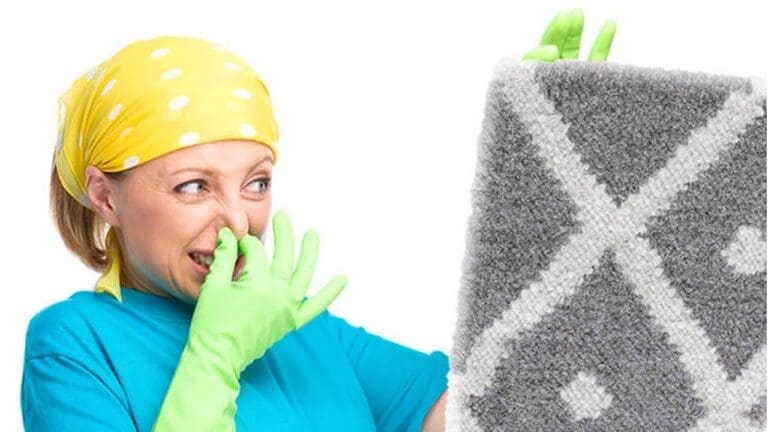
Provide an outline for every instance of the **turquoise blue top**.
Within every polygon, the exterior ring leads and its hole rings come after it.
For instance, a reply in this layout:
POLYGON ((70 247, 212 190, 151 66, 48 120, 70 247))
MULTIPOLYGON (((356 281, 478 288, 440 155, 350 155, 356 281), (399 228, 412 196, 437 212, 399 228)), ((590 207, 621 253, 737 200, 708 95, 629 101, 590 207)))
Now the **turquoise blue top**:
MULTIPOLYGON (((23 419, 26 431, 149 431, 158 412, 184 346, 193 309, 184 303, 123 287, 124 300, 122 304, 109 295, 86 291, 77 292, 68 299, 48 307, 34 317, 28 326, 21 393, 23 419)), ((238 431, 419 431, 426 414, 447 387, 448 358, 441 350, 427 354, 384 339, 331 314, 327 310, 306 325, 286 336, 243 371, 237 406, 236 425, 238 431)))

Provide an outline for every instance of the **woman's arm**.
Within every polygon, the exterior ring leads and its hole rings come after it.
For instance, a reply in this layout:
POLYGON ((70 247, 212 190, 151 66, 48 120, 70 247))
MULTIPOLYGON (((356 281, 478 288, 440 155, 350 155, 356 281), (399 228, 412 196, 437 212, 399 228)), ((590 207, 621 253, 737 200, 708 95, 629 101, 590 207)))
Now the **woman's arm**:
POLYGON ((447 400, 447 394, 448 390, 445 390, 430 410, 427 415, 422 426, 422 432, 441 432, 445 431, 445 415, 447 400))
POLYGON ((40 432, 46 432, 70 430, 77 431, 133 432, 138 430, 119 384, 109 376, 101 376, 74 358, 53 353, 44 355, 25 356, 21 390, 21 402, 24 430, 40 432))

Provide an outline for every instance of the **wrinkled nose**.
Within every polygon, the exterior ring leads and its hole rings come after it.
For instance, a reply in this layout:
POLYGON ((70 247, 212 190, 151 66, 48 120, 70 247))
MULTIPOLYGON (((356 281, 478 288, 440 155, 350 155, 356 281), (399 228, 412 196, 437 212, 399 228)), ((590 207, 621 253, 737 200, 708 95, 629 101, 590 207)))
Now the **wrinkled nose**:
POLYGON ((232 212, 227 219, 227 224, 232 231, 237 239, 241 239, 245 235, 248 233, 248 218, 244 212, 238 212, 232 212))
POLYGON ((235 237, 239 240, 249 232, 249 221, 244 203, 239 199, 233 199, 228 201, 220 200, 223 226, 229 227, 235 235, 235 237))

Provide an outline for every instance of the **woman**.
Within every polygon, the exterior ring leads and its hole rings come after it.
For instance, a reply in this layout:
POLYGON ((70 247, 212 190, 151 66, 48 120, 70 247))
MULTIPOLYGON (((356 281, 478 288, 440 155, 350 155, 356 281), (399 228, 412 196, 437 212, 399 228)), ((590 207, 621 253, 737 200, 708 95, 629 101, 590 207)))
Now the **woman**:
MULTIPOLYGON (((72 88, 60 98, 60 125, 51 178, 51 201, 54 217, 65 244, 88 266, 103 273, 94 291, 81 291, 35 315, 28 328, 22 388, 22 408, 26 430, 130 431, 302 430, 443 430, 449 357, 439 351, 426 354, 384 339, 329 313, 326 309, 347 285, 344 276, 336 276, 313 298, 305 298, 317 261, 318 235, 313 229, 304 234, 298 260, 294 264, 294 239, 288 215, 279 211, 273 215, 274 257, 269 263, 261 241, 271 209, 270 177, 278 158, 278 130, 266 87, 254 70, 229 50, 196 38, 166 36, 132 43, 74 82, 72 88)), ((579 10, 557 15, 538 47, 524 58, 547 61, 577 57, 583 16, 579 10)), ((614 29, 610 21, 602 30, 589 60, 606 60, 614 29)))

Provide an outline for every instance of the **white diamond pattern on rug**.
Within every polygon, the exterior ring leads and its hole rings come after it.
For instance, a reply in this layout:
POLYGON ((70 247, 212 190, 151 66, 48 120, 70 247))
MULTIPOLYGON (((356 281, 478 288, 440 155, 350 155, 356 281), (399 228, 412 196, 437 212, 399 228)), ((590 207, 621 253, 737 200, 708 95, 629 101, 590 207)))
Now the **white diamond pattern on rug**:
POLYGON ((447 430, 624 430, 761 431, 765 421, 765 241, 757 237, 765 231, 765 94, 756 94, 749 80, 607 64, 501 62, 490 89, 475 183, 473 209, 449 382, 447 430), (502 231, 517 214, 529 213, 549 195, 518 197, 515 186, 503 181, 504 172, 485 172, 491 154, 512 160, 525 145, 533 147, 548 171, 529 176, 546 182, 553 178, 576 210, 567 238, 538 230, 540 240, 553 246, 549 255, 526 256, 525 244, 513 244, 494 266, 515 271, 514 260, 542 260, 539 273, 522 283, 513 278, 483 279, 485 260, 477 257, 515 239, 502 231), (565 118, 602 98, 609 101, 606 111, 584 119, 565 118), (627 127, 605 132, 601 123, 610 115, 626 115, 627 127), (622 141, 623 150, 588 147, 609 134, 622 141), (748 199, 723 186, 722 178, 751 187, 748 199), (576 92, 583 102, 568 112, 567 98, 557 98, 557 92, 576 92), (555 87, 540 85, 548 73, 561 80, 555 87), (517 208, 493 208, 493 200, 518 203, 517 208), (652 120, 628 135, 641 114, 652 120), (724 287, 739 282, 742 291, 726 295, 724 287), (496 303, 491 314, 478 313, 488 301, 496 303), (681 122, 667 129, 647 130, 664 122, 681 122), (594 81, 608 89, 601 92, 589 88, 594 81), (726 305, 727 320, 717 318, 722 305, 726 305), (676 89, 685 103, 671 100, 676 89), (682 115, 687 112, 701 111, 699 118, 682 115), (651 138, 631 140, 646 131, 651 138), (630 92, 620 92, 627 85, 636 87, 630 92), (716 201, 718 189, 727 195, 716 201), (626 106, 620 96, 634 100, 626 106))

